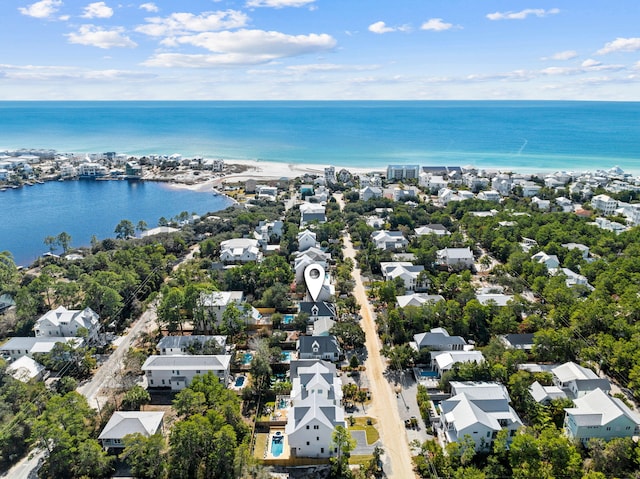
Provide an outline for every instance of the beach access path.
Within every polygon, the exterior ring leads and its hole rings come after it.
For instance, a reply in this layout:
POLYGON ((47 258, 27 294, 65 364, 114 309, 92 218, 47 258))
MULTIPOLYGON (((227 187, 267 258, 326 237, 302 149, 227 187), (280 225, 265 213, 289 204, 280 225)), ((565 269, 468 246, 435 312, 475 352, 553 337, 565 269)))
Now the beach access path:
MULTIPOLYGON (((373 311, 366 294, 360 273, 360 269, 356 267, 352 273, 355 284, 354 295, 361 307, 360 313, 362 317, 361 324, 366 336, 367 357, 365 364, 372 399, 369 411, 371 416, 376 419, 384 450, 384 469, 387 479, 408 479, 416 477, 413 467, 410 449, 405 429, 398 410, 396 394, 383 374, 387 366, 386 361, 381 354, 382 347, 376 329, 373 311)), ((355 252, 349 233, 344 235, 344 257, 353 259, 355 264, 355 252)), ((345 204, 341 194, 335 194, 334 197, 343 210, 345 204)))

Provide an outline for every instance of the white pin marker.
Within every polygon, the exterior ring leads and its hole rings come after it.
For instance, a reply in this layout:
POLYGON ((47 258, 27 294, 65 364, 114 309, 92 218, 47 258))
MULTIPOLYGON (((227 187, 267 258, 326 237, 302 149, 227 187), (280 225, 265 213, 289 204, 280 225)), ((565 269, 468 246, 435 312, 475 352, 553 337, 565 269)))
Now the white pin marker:
POLYGON ((307 289, 311 296, 313 301, 316 302, 322 288, 324 282, 325 272, 324 268, 320 265, 316 264, 310 264, 305 268, 304 275, 306 285, 307 289))

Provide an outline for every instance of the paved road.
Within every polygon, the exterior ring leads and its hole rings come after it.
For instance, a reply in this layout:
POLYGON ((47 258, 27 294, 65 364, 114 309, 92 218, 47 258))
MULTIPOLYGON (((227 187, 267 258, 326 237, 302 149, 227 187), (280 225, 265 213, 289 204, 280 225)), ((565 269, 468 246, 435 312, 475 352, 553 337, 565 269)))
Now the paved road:
MULTIPOLYGON (((134 341, 144 332, 153 332, 157 327, 157 315, 156 308, 157 302, 155 302, 134 322, 126 333, 119 341, 116 349, 94 374, 91 380, 77 388, 78 392, 85 396, 90 406, 97 409, 106 403, 107 398, 98 396, 99 392, 104 388, 113 387, 116 383, 118 374, 122 368, 124 357, 134 341)), ((36 450, 13 466, 10 470, 0 477, 11 479, 31 479, 36 477, 37 473, 36 469, 40 460, 44 458, 44 451, 36 450)), ((173 267, 173 272, 183 263, 192 259, 199 251, 199 245, 195 245, 188 254, 173 267)))
MULTIPOLYGON (((361 324, 366 335, 366 345, 368 357, 365 363, 372 398, 369 414, 376 419, 384 450, 384 470, 388 478, 406 479, 415 478, 409 445, 406 432, 398 411, 396 394, 383 374, 386 368, 386 361, 380 353, 381 346, 377 333, 372 309, 367 297, 361 277, 359 268, 355 268, 352 274, 355 284, 354 295, 361 307, 360 313, 362 317, 361 324)), ((351 257, 355 261, 355 253, 350 236, 346 235, 344 239, 344 258, 351 257)), ((342 208, 344 204, 341 195, 335 195, 336 199, 342 208)))

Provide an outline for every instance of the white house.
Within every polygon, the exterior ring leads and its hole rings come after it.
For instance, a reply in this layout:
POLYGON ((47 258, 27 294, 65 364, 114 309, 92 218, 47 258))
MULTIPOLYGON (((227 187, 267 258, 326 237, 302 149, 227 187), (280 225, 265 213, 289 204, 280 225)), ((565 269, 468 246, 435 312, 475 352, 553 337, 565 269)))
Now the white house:
POLYGON ((589 247, 583 244, 577 243, 566 243, 561 245, 562 247, 567 249, 571 251, 576 249, 580 251, 581 254, 583 259, 588 260, 590 251, 589 247))
POLYGON ((542 199, 536 196, 534 196, 531 201, 532 204, 537 206, 538 209, 542 211, 547 211, 549 210, 551 205, 551 201, 549 200, 542 199))
POLYGON ((477 198, 481 200, 493 202, 498 202, 501 200, 501 196, 499 192, 495 190, 485 190, 487 191, 482 191, 478 193, 477 198))
POLYGON ((604 194, 593 196, 591 202, 591 206, 595 209, 602 213, 603 215, 608 216, 612 215, 618 207, 618 201, 604 194))
POLYGON ((531 256, 531 260, 537 263, 544 264, 548 270, 550 270, 558 268, 560 264, 558 257, 555 255, 549 255, 542 251, 541 251, 531 256))
POLYGON ((424 286, 419 279, 421 274, 424 269, 424 265, 414 265, 410 262, 380 262, 381 270, 385 281, 393 281, 397 278, 401 278, 404 284, 406 291, 413 291, 424 286))
POLYGON ((312 247, 317 247, 318 245, 316 238, 316 233, 306 229, 301 231, 297 235, 298 251, 303 252, 312 247))
POLYGON ((212 341, 220 351, 224 351, 226 347, 226 336, 212 335, 192 335, 188 336, 165 336, 156 344, 156 350, 162 355, 189 354, 189 350, 193 348, 199 351, 206 344, 212 341))
POLYGON ((538 381, 534 381, 529 388, 529 392, 535 401, 541 404, 549 404, 552 400, 566 399, 567 397, 566 393, 562 389, 555 385, 549 386, 545 386, 541 385, 538 381))
POLYGON ((443 301, 445 298, 440 295, 432 295, 424 293, 412 293, 412 294, 396 296, 396 300, 398 307, 403 308, 409 306, 414 306, 419 307, 425 304, 430 303, 434 304, 440 301, 443 301))
POLYGON ((471 362, 480 363, 484 362, 484 356, 480 351, 470 350, 472 351, 457 350, 455 351, 444 351, 437 353, 431 355, 431 366, 433 370, 437 372, 440 376, 444 373, 452 369, 455 364, 460 363, 471 362))
POLYGON ((337 319, 337 314, 335 304, 327 301, 301 301, 298 305, 300 313, 305 313, 309 315, 309 322, 314 322, 320 319, 330 319, 334 320, 337 319))
POLYGON ((210 371, 218 377, 222 383, 226 385, 229 378, 231 355, 150 355, 141 368, 145 374, 149 388, 169 388, 174 391, 179 391, 188 386, 196 375, 203 375, 210 371))
POLYGON ((164 412, 160 411, 115 411, 101 432, 98 438, 102 445, 106 449, 111 448, 120 449, 124 448, 123 438, 130 434, 138 433, 148 437, 158 433, 162 433, 164 412))
POLYGON ((326 210, 324 206, 316 203, 304 203, 299 206, 301 216, 300 225, 303 226, 307 224, 312 221, 317 221, 321 223, 326 222, 326 210))
POLYGON ((437 251, 436 255, 438 264, 446 266, 453 269, 462 269, 471 268, 474 263, 474 257, 469 247, 465 248, 446 248, 437 251))
POLYGON ((61 306, 48 312, 36 321, 34 327, 35 337, 45 336, 50 337, 76 337, 81 335, 77 333, 81 327, 86 330, 86 338, 89 343, 94 343, 98 341, 100 326, 98 314, 88 307, 83 310, 67 310, 64 306, 61 306))
POLYGON ((475 298, 483 305, 495 304, 497 306, 506 306, 509 302, 513 300, 513 295, 511 295, 500 293, 478 293, 475 298))
POLYGON ((342 382, 336 374, 335 366, 328 364, 323 361, 292 361, 291 368, 292 387, 291 396, 291 406, 288 412, 285 430, 292 457, 329 457, 335 453, 331 446, 332 442, 332 436, 336 426, 346 427, 343 407, 341 406, 342 394, 342 382))
POLYGON ((373 198, 380 198, 383 196, 383 192, 382 188, 375 186, 365 186, 364 188, 360 189, 359 194, 361 201, 367 201, 373 198))
POLYGON ((227 263, 244 263, 254 261, 260 261, 262 258, 262 254, 260 250, 258 240, 246 238, 235 238, 220 242, 220 261, 227 263))
POLYGON ((223 315, 228 306, 233 302, 241 309, 240 303, 243 301, 243 291, 217 291, 209 293, 201 292, 198 305, 205 310, 206 314, 212 317, 215 317, 215 324, 219 325, 222 321, 223 315))
POLYGON ((409 179, 418 178, 420 173, 420 165, 388 165, 387 170, 387 180, 402 179, 409 179))
POLYGON ((575 399, 573 408, 565 408, 566 414, 564 424, 565 433, 572 439, 577 440, 585 444, 592 438, 600 438, 606 440, 623 437, 632 437, 640 434, 640 418, 637 413, 633 411, 620 399, 610 396, 600 389, 596 389, 582 397, 575 399))
POLYGON ((374 243, 377 249, 389 250, 404 249, 408 244, 408 242, 401 231, 392 231, 382 230, 373 232, 371 236, 374 243))
POLYGON ((440 406, 442 411, 440 424, 446 443, 463 441, 466 435, 474 439, 476 450, 490 450, 497 435, 503 429, 508 430, 507 441, 510 442, 522 425, 522 421, 510 405, 510 398, 505 387, 497 383, 469 382, 459 382, 451 381, 452 397, 441 402, 440 406))
POLYGON ((427 332, 421 333, 414 335, 414 340, 417 350, 425 348, 429 349, 431 351, 462 351, 467 345, 466 340, 460 336, 450 336, 447 330, 443 328, 434 328, 427 332))
POLYGON ((596 389, 599 389, 607 392, 611 390, 611 385, 607 379, 600 378, 596 373, 589 369, 581 366, 573 362, 568 362, 551 369, 554 384, 563 390, 569 398, 574 399, 581 397, 596 389))
POLYGON ((84 339, 77 337, 55 337, 42 336, 38 337, 13 337, 0 346, 0 355, 15 360, 23 356, 33 358, 33 354, 44 354, 49 353, 58 342, 69 344, 76 348, 80 346, 84 343, 84 339))
POLYGON ((46 369, 44 366, 27 356, 23 356, 18 359, 7 366, 6 373, 10 375, 17 380, 27 383, 32 379, 38 381, 43 379, 46 369))
POLYGON ((428 235, 432 234, 438 236, 443 236, 450 235, 450 232, 446 228, 446 227, 441 224, 428 224, 414 229, 416 235, 419 236, 428 235))

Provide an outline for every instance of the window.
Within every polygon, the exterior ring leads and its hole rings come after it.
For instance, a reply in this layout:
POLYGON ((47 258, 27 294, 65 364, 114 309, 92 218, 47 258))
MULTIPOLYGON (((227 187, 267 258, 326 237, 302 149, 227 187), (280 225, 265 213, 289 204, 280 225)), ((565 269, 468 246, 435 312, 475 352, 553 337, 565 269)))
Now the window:
POLYGON ((611 430, 611 427, 607 427, 606 430, 609 431, 611 430))
POLYGON ((151 379, 150 382, 151 385, 153 385, 153 379, 151 379))
POLYGON ((321 453, 324 453, 324 448, 321 448, 321 453))
POLYGON ((306 429, 308 430, 310 428, 309 425, 306 425, 306 429))
POLYGON ((308 442, 307 440, 306 445, 309 446, 310 444, 309 440, 308 442))
POLYGON ((318 437, 316 437, 316 439, 318 442, 320 438, 318 437))
POLYGON ((163 378, 162 380, 162 384, 164 385, 165 384, 165 380, 163 378))
POLYGON ((318 430, 319 429, 319 425, 315 425, 313 426, 314 430, 318 430))
POLYGON ((202 372, 200 370, 196 370, 196 374, 200 374, 202 372))

